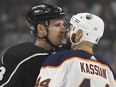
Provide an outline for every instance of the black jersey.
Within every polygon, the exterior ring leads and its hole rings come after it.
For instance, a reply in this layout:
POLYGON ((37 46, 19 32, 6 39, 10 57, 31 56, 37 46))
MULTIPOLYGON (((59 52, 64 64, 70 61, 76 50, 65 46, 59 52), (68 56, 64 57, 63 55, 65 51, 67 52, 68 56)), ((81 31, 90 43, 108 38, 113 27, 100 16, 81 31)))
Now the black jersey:
POLYGON ((40 68, 42 63, 46 58, 49 54, 48 51, 42 48, 37 46, 32 43, 22 43, 20 44, 19 44, 7 50, 3 57, 1 58, 2 66, 5 67, 6 71, 4 75, 3 74, 3 78, 0 82, 0 87, 34 87, 35 82, 38 75, 40 71, 40 68))

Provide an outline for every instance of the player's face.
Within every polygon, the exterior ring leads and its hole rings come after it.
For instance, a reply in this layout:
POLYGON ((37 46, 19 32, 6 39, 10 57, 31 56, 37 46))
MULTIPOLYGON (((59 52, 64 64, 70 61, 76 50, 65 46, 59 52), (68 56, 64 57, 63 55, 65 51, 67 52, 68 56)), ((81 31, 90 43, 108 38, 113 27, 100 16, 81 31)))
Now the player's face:
POLYGON ((54 20, 50 20, 48 30, 49 30, 48 33, 48 37, 51 42, 56 46, 58 46, 62 44, 63 37, 66 30, 64 26, 64 21, 60 19, 52 19, 54 20))

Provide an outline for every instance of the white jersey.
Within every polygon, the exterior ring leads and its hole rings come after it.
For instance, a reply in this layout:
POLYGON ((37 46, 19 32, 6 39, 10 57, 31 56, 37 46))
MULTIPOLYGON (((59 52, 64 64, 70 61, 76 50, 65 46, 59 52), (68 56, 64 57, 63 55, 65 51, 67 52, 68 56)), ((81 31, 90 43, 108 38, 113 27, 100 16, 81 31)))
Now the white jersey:
POLYGON ((76 50, 78 51, 62 51, 54 55, 48 57, 46 61, 44 62, 37 80, 36 83, 35 87, 116 87, 116 84, 112 71, 108 65, 99 58, 95 56, 94 55, 81 50, 76 50))

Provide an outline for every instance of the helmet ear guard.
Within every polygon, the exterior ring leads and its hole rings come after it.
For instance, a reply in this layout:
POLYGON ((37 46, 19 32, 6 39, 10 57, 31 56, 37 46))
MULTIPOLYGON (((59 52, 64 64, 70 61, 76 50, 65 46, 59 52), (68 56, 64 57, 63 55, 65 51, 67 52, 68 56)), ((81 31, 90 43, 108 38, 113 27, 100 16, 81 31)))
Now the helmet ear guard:
POLYGON ((103 20, 99 17, 95 15, 88 13, 80 13, 76 15, 73 15, 73 16, 70 21, 70 22, 73 26, 73 28, 70 34, 70 40, 73 45, 76 45, 83 41, 88 41, 92 43, 97 44, 99 40, 103 35, 104 29, 104 25, 103 20), (73 34, 77 33, 78 30, 82 30, 83 31, 83 35, 80 41, 81 42, 75 43, 71 40, 73 39, 71 39, 73 34))

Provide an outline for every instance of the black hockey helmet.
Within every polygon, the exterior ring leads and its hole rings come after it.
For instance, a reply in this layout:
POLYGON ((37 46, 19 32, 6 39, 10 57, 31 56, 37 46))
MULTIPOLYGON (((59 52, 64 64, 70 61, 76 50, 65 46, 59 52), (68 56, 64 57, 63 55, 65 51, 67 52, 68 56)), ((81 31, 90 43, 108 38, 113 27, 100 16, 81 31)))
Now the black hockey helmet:
POLYGON ((52 19, 59 18, 63 19, 65 17, 65 13, 62 9, 62 8, 48 4, 40 4, 42 5, 37 5, 31 8, 29 12, 27 14, 27 18, 26 16, 27 21, 30 26, 31 31, 35 31, 35 30, 37 26, 37 24, 41 23, 45 24, 45 22, 51 20, 52 19))

